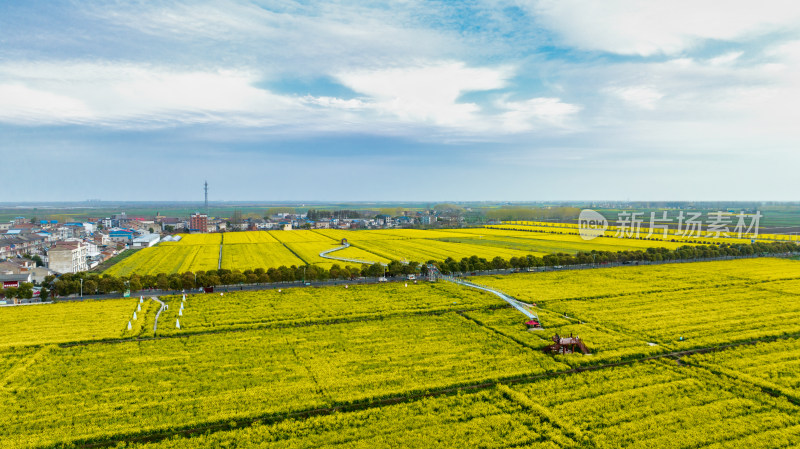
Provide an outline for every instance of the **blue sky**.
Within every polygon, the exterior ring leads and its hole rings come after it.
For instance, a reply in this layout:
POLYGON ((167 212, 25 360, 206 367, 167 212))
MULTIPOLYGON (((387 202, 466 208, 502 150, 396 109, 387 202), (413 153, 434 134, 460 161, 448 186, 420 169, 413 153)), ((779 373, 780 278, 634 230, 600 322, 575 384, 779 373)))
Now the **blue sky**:
POLYGON ((694 1, 648 2, 625 0, 492 1, 299 2, 285 1, 145 1, 141 2, 67 1, 0 2, 0 158, 3 169, 0 202, 78 200, 194 200, 202 197, 202 181, 208 179, 214 200, 514 200, 800 200, 800 3, 791 1, 694 1))

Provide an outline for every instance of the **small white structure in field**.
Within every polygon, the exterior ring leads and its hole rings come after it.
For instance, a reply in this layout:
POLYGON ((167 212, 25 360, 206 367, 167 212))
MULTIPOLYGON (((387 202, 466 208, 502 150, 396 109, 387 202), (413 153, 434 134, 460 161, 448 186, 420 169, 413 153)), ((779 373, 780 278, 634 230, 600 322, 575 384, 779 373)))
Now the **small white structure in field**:
POLYGON ((183 293, 182 301, 185 301, 186 299, 186 295, 184 294, 183 293))
POLYGON ((405 287, 408 287, 408 285, 409 284, 405 283, 405 287))
POLYGON ((140 296, 140 303, 144 302, 143 301, 143 296, 140 296))
POLYGON ((180 309, 179 312, 179 314, 177 315, 182 316, 182 313, 183 309, 180 309))
POLYGON ((137 320, 137 314, 135 311, 133 314, 133 320, 137 320))
POLYGON ((347 283, 345 286, 346 290, 348 287, 347 283))
POLYGON ((141 309, 141 303, 140 303, 137 308, 137 312, 138 310, 140 313, 141 309))
POLYGON ((224 296, 224 293, 220 293, 220 296, 224 296))
POLYGON ((278 289, 278 293, 281 293, 281 289, 278 289))
POLYGON ((180 325, 179 320, 176 319, 176 328, 179 329, 180 329, 180 325))
POLYGON ((131 321, 129 321, 127 326, 127 330, 129 331, 132 330, 132 325, 131 321))

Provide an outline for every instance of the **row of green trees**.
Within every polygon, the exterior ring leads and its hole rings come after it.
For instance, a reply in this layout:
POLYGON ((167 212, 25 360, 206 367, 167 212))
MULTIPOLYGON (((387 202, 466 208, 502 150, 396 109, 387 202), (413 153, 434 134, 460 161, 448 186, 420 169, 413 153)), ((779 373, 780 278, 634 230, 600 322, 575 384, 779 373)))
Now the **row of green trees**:
POLYGON ((85 272, 74 274, 65 274, 57 279, 51 278, 46 279, 45 284, 52 285, 55 293, 60 296, 82 293, 86 295, 101 294, 148 289, 169 290, 179 290, 228 285, 302 281, 344 280, 359 277, 379 277, 385 274, 391 276, 419 273, 419 264, 415 262, 404 264, 398 261, 392 261, 385 267, 379 264, 356 266, 341 266, 335 263, 328 271, 315 265, 272 268, 265 270, 261 268, 241 271, 225 269, 182 273, 119 277, 85 272))
POLYGON ((729 244, 725 243, 713 245, 687 245, 674 250, 663 248, 649 248, 645 250, 632 250, 614 252, 604 251, 579 252, 575 255, 562 253, 549 254, 542 257, 530 255, 523 257, 512 257, 509 261, 499 257, 490 260, 474 256, 457 261, 451 258, 439 263, 434 263, 440 271, 444 273, 481 271, 494 269, 523 268, 588 264, 620 263, 642 261, 663 261, 700 259, 732 256, 737 257, 761 254, 765 255, 797 252, 800 248, 797 244, 786 242, 774 242, 768 243, 759 242, 751 244, 729 244))
MULTIPOLYGON (((7 299, 31 299, 34 295, 34 285, 31 283, 22 283, 17 287, 9 287, 4 289, 0 289, 0 297, 7 299)), ((40 297, 43 300, 47 300, 50 294, 49 290, 45 287, 41 288, 40 297)))
MULTIPOLYGON (((450 257, 443 261, 430 261, 422 265, 415 262, 404 264, 398 261, 392 261, 385 267, 379 264, 356 266, 333 265, 328 271, 315 265, 246 270, 242 271, 225 269, 182 273, 118 277, 86 272, 74 274, 65 274, 58 278, 48 277, 43 285, 59 296, 81 293, 85 295, 116 293, 146 289, 179 290, 228 285, 302 281, 320 281, 336 279, 352 279, 358 277, 396 276, 420 273, 427 276, 428 265, 433 265, 443 273, 484 271, 494 269, 523 268, 584 264, 594 263, 599 264, 616 262, 684 260, 730 256, 739 256, 779 254, 799 251, 796 244, 786 242, 760 243, 750 244, 728 244, 684 246, 672 251, 661 247, 644 250, 609 252, 605 251, 579 252, 575 255, 562 253, 539 256, 513 257, 509 261, 498 256, 491 260, 475 256, 458 261, 450 257)), ((6 289, 6 297, 20 297, 18 291, 6 289)))

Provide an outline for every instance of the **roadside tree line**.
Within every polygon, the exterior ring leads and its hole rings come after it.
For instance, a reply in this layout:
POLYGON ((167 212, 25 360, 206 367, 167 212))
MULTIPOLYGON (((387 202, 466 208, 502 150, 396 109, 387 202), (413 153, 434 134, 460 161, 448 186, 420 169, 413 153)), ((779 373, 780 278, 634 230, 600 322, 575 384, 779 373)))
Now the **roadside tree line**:
POLYGON ((591 264, 620 263, 643 261, 653 262, 662 261, 685 260, 725 257, 737 257, 757 255, 773 255, 797 252, 800 248, 797 244, 786 242, 758 242, 751 244, 730 244, 726 243, 706 245, 686 245, 673 250, 662 248, 647 248, 646 250, 602 251, 579 252, 575 255, 563 253, 549 254, 541 257, 530 255, 523 257, 513 257, 508 260, 499 257, 489 260, 475 256, 464 258, 459 261, 449 258, 442 262, 429 261, 429 264, 436 265, 439 270, 446 274, 457 272, 468 272, 515 268, 521 269, 528 268, 591 264))
MULTIPOLYGON (((607 251, 579 252, 575 254, 558 253, 541 256, 513 257, 507 260, 499 257, 490 260, 475 256, 457 260, 450 258, 440 261, 429 260, 424 264, 413 262, 405 264, 398 261, 392 261, 386 266, 379 264, 355 266, 342 266, 335 264, 328 270, 315 265, 281 267, 265 269, 261 268, 243 271, 226 269, 181 273, 117 277, 109 275, 87 272, 61 275, 58 279, 49 275, 43 284, 45 292, 49 288, 55 295, 64 296, 81 293, 85 295, 117 293, 149 289, 164 290, 184 290, 227 285, 307 281, 345 280, 361 277, 399 276, 413 274, 428 275, 428 265, 432 265, 445 274, 504 269, 518 269, 587 264, 622 263, 640 261, 661 261, 703 259, 730 256, 773 255, 797 252, 799 248, 795 243, 781 242, 759 243, 749 244, 728 244, 684 246, 674 250, 663 248, 615 252, 607 251)), ((7 297, 22 297, 17 289, 0 290, 7 297)))

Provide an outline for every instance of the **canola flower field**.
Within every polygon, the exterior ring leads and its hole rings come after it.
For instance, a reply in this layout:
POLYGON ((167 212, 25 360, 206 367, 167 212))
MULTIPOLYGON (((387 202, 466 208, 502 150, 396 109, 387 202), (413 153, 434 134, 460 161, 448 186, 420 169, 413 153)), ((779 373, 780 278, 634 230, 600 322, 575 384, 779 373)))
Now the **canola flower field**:
POLYGON ((298 266, 304 265, 304 261, 301 259, 285 245, 277 241, 275 242, 257 243, 227 244, 223 245, 221 263, 222 268, 234 267, 240 270, 286 266, 288 267, 293 265, 298 266))
MULTIPOLYGON (((533 232, 487 227, 443 230, 398 229, 376 230, 343 230, 329 229, 311 230, 231 232, 223 234, 185 234, 178 242, 163 242, 154 247, 143 249, 107 269, 105 273, 116 276, 205 271, 219 267, 232 270, 265 269, 287 266, 316 265, 328 269, 339 261, 319 257, 320 252, 340 246, 344 238, 352 246, 330 255, 368 262, 385 264, 392 260, 423 263, 431 260, 460 259, 475 256, 489 260, 499 257, 507 260, 513 257, 540 256, 559 252, 573 254, 579 251, 601 250, 606 251, 642 250, 652 247, 675 249, 694 241, 681 241, 605 238, 588 241, 581 239, 576 230, 562 229, 555 233, 551 227, 542 232, 533 232)), ((517 226, 530 231, 530 227, 517 226)))
POLYGON ((189 271, 205 271, 218 268, 220 245, 177 245, 173 242, 165 242, 155 247, 141 249, 131 256, 105 270, 104 273, 119 277, 133 274, 144 275, 153 275, 161 273, 183 273, 189 271))
POLYGON ((75 302, 0 309, 0 410, 4 410, 0 447, 16 448, 105 446, 125 448, 308 447, 498 447, 583 448, 658 447, 763 448, 796 447, 800 441, 800 260, 756 259, 476 277, 475 282, 496 286, 533 306, 546 330, 527 331, 525 317, 491 294, 448 283, 426 281, 224 293, 163 297, 169 308, 161 314, 157 335, 151 333, 157 303, 146 300, 132 329, 126 330, 139 299, 75 302), (592 354, 548 355, 541 350, 554 333, 580 335, 592 354))
MULTIPOLYGON (((125 298, 127 299, 93 300, 13 307, 0 308, 0 348, 21 345, 27 346, 66 342, 113 339, 135 334, 141 329, 144 319, 134 321, 135 325, 131 331, 127 331, 127 324, 138 307, 139 302, 138 298, 125 298)), ((155 303, 148 299, 142 305, 142 311, 138 314, 143 317, 152 311, 155 303)))
POLYGON ((170 307, 161 315, 166 322, 174 323, 176 319, 181 319, 181 329, 169 326, 159 328, 159 335, 195 333, 211 330, 262 327, 282 327, 379 318, 393 316, 471 310, 481 310, 504 306, 493 296, 484 292, 469 290, 447 283, 412 282, 388 283, 380 286, 368 285, 348 285, 348 287, 323 289, 324 296, 316 289, 287 289, 252 292, 237 292, 227 293, 222 297, 215 295, 196 295, 184 302, 184 314, 182 318, 178 316, 182 295, 161 297, 170 307), (233 310, 246 310, 246 314, 230 312, 233 310))
MULTIPOLYGON (((649 217, 638 217, 644 221, 640 226, 640 237, 677 241, 689 241, 693 240, 706 241, 715 241, 721 243, 738 243, 747 242, 752 239, 764 241, 785 241, 800 242, 800 235, 794 234, 778 234, 746 232, 750 224, 751 216, 744 220, 741 235, 736 229, 738 222, 735 216, 727 215, 731 222, 721 225, 728 231, 711 229, 705 224, 680 231, 676 229, 666 229, 666 238, 664 228, 656 228, 650 229, 649 217)), ((538 222, 530 221, 508 221, 498 225, 489 225, 488 227, 498 229, 515 229, 523 231, 577 233, 580 227, 577 223, 538 222)), ((603 236, 615 238, 618 234, 632 231, 629 222, 623 227, 608 224, 603 236)))

